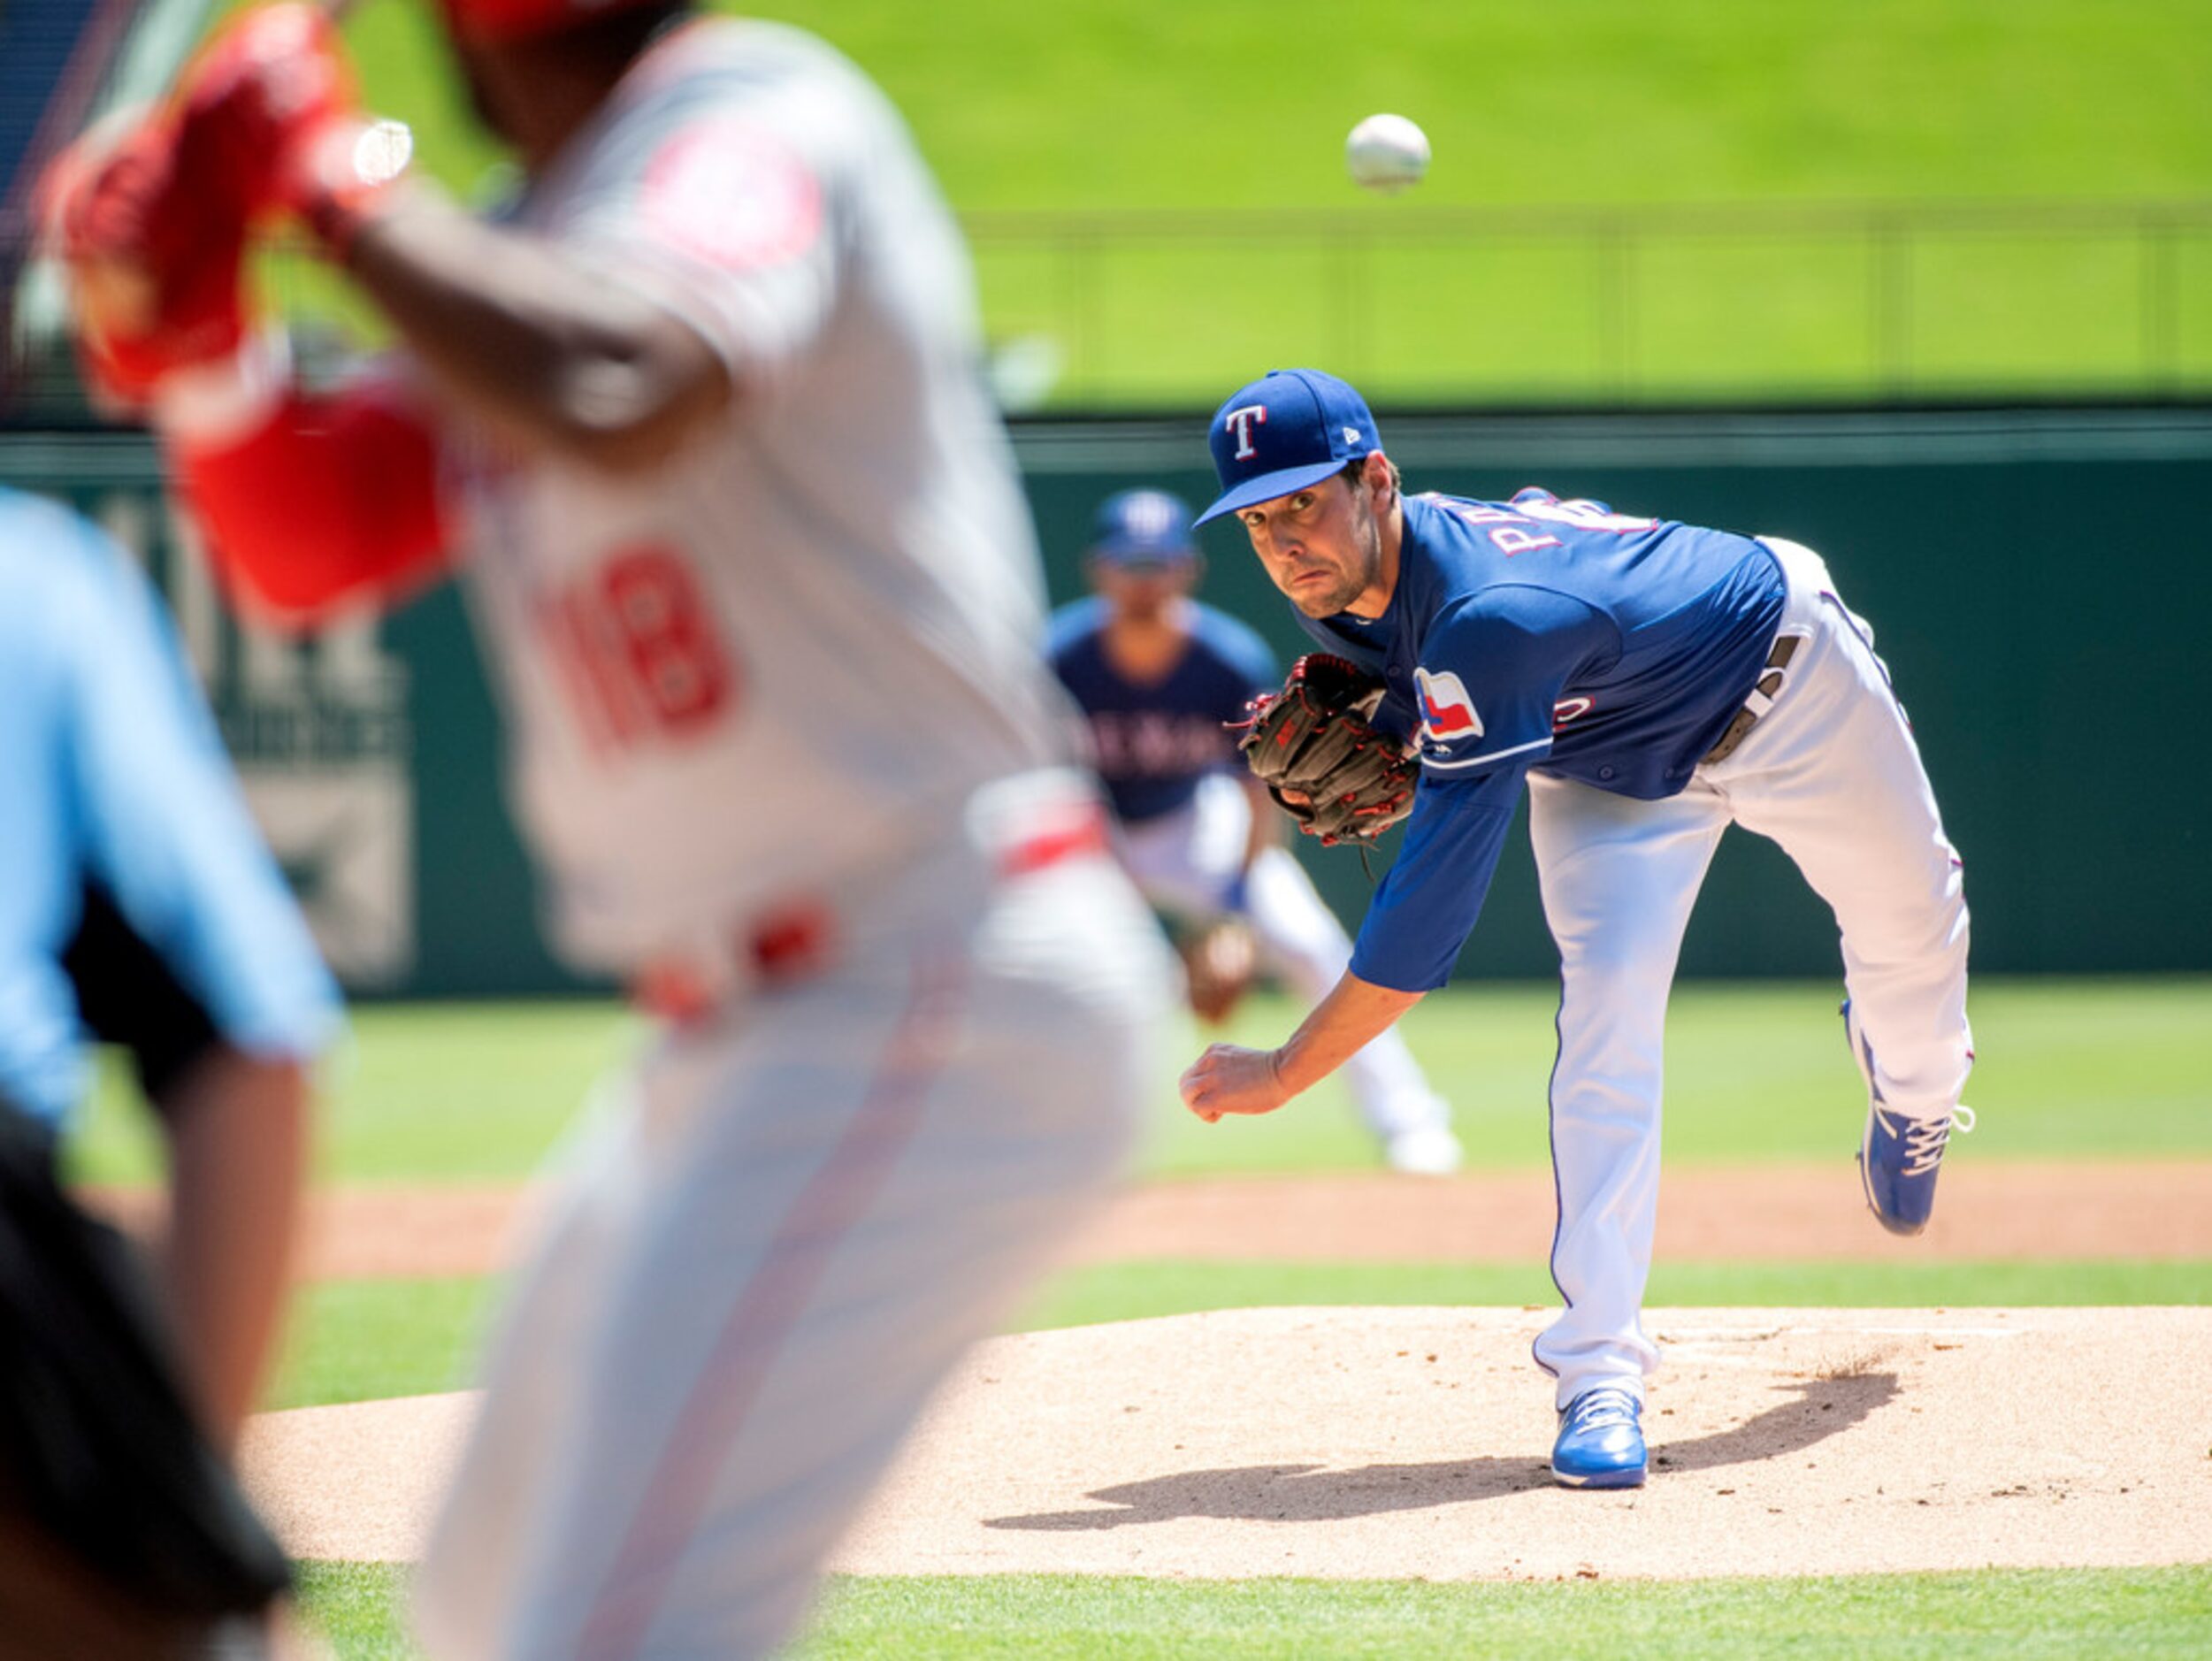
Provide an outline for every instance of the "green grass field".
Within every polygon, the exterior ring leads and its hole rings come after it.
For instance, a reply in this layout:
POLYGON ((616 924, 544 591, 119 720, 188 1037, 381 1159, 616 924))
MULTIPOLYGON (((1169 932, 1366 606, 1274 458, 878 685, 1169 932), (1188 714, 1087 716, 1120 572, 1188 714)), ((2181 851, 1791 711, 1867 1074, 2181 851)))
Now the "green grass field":
MULTIPOLYGON (((2093 1573, 2080 1571, 1678 1582, 1461 1585, 1276 1580, 1225 1583, 1029 1576, 837 1581, 829 1587, 816 1628, 794 1653, 804 1661, 1146 1661, 1374 1657, 1404 1661, 1537 1653, 1567 1661, 1759 1661, 1773 1657, 1854 1661, 1871 1653, 1890 1661, 2169 1661, 2212 1652, 2212 1570, 2177 1569, 2093 1573)), ((382 1567, 311 1565, 305 1579, 309 1597, 346 1661, 394 1661, 414 1655, 388 1619, 401 1577, 382 1567)))
MULTIPOLYGON (((1439 159, 1422 191, 1439 205, 2197 195, 2212 170, 2212 116, 2199 96, 2212 65, 2212 8, 2202 0, 2119 0, 2091 8, 2066 0, 1873 0, 1842 10, 1763 6, 1751 0, 1691 0, 1657 11, 1634 0, 1573 0, 1546 9, 1367 0, 1354 26, 1320 0, 1225 0, 1183 10, 1111 0, 961 0, 923 10, 892 0, 715 0, 711 9, 788 21, 823 34, 871 73, 904 111, 955 205, 964 210, 1314 207, 1343 199, 1340 141, 1356 119, 1379 108, 1414 114, 1431 135, 1439 159)), ((417 125, 431 165, 463 183, 489 154, 463 138, 426 0, 361 5, 346 30, 375 101, 417 125)))
POLYGON ((1600 1661, 1624 1656, 1703 1661, 1780 1656, 1853 1657, 1876 1653, 1888 1661, 2187 1656, 2212 1650, 2212 1571, 2184 1569, 2102 1574, 2068 1573, 1856 1577, 1774 1583, 1753 1579, 1640 1585, 1573 1583, 1498 1587, 1274 1581, 1225 1586, 1022 1577, 981 1584, 942 1580, 842 1582, 831 1590, 821 1634, 800 1651, 812 1661, 861 1657, 1358 1657, 1443 1658, 1528 1653, 1600 1661))
MULTIPOLYGON (((840 1581, 804 1652, 807 1657, 1453 1656, 1538 1648, 1564 1656, 1810 1656, 2168 1657, 2212 1653, 2212 1570, 2185 1570, 1601 1585, 1465 1586, 1011 1579, 840 1581)), ((640 1035, 624 1011, 601 1004, 363 1007, 330 1083, 325 1181, 517 1180, 532 1171, 596 1080, 640 1035)), ((2212 1157, 2212 981, 1978 981, 1977 1158, 2212 1157)), ((1679 1166, 1846 1158, 1861 1108, 1826 986, 1691 984, 1678 989, 1670 1030, 1670 1163, 1679 1166)), ((1038 1328, 1223 1307, 1289 1304, 1549 1305, 1553 1296, 1541 1262, 1319 1265, 1156 1262, 1102 1265, 1064 1274, 1042 1288, 1015 1324, 1038 1328)), ((1897 1305, 2201 1303, 2212 1299, 2212 1262, 1660 1263, 1649 1293, 1653 1304, 1897 1305)), ((272 1405, 320 1405, 461 1388, 490 1292, 483 1280, 326 1283, 302 1297, 272 1405)), ((1453 1098, 1477 1166, 1541 1163, 1552 994, 1548 987, 1458 988, 1416 1010, 1409 1036, 1439 1087, 1453 1098)), ((1342 1098, 1325 1091, 1265 1121, 1211 1130, 1181 1113, 1164 1072, 1146 1164, 1152 1175, 1366 1168, 1373 1155, 1342 1098)), ((305 1606, 346 1659, 412 1656, 400 1631, 398 1573, 369 1565, 314 1565, 304 1575, 305 1606)), ((143 1180, 152 1169, 142 1128, 111 1075, 76 1144, 80 1172, 103 1181, 143 1180)), ((1283 1030, 1297 1011, 1267 998, 1246 1011, 1237 1035, 1257 1042, 1283 1030)))
MULTIPOLYGON (((1351 16, 1319 0, 1235 0, 1178 11, 1100 0, 970 0, 925 9, 880 0, 777 0, 760 11, 823 32, 877 77, 906 112, 956 209, 973 216, 1272 210, 1288 228, 1258 240, 1194 230, 1055 239, 1032 222, 981 226, 977 262, 992 335, 1050 337, 1067 361, 1058 403, 1204 405, 1268 364, 1323 360, 1386 401, 1860 395, 1893 391, 2034 391, 2212 386, 2212 221, 2174 233, 1986 231, 1941 219, 1894 266, 1862 235, 1657 233, 1629 248, 1582 235, 1437 240, 1415 222, 1441 210, 2202 198, 2212 157, 2212 0, 1885 0, 1840 9, 1709 0, 1655 9, 1636 0, 1517 8, 1372 0, 1351 16), (1427 127, 1437 157, 1429 180, 1405 199, 1369 200, 1343 179, 1339 146, 1352 121, 1378 108, 1411 113, 1427 127)), ((364 5, 348 27, 374 102, 415 124, 428 165, 463 194, 479 194, 494 151, 467 129, 421 4, 364 5)), ((287 287, 326 306, 329 285, 287 272, 287 287)))
MULTIPOLYGON (((326 1180, 350 1182, 518 1181, 534 1170, 597 1078, 617 1063, 639 1030, 618 1006, 581 1002, 499 1006, 364 1006, 353 1013, 353 1038, 332 1065, 321 1167, 326 1180)), ((1981 1059, 1968 1094, 1985 1112, 1972 1146, 1976 1159, 2212 1156, 2212 980, 2180 977, 2155 980, 1977 980, 1970 1006, 1981 1059)), ((1857 1139, 1864 1098, 1842 1042, 1829 984, 1689 983, 1676 989, 1669 1026, 1667 1156, 1672 1164, 1737 1164, 1847 1157, 1857 1139)), ((1405 1019, 1408 1039, 1447 1097, 1476 1168, 1540 1167, 1548 1161, 1544 1091, 1552 1056, 1553 988, 1515 984, 1455 988, 1426 1000, 1405 1019)), ((1207 1127, 1179 1108, 1172 1077, 1200 1042, 1187 1028, 1160 1078, 1143 1168, 1153 1175, 1359 1168, 1373 1164, 1373 1149, 1334 1083, 1268 1118, 1207 1127)), ((156 1167, 142 1122, 110 1073, 73 1150, 79 1176, 95 1182, 144 1181, 156 1167)), ((1287 1034, 1300 1013, 1282 997, 1250 999, 1229 1036, 1242 1043, 1272 1043, 1287 1034)))

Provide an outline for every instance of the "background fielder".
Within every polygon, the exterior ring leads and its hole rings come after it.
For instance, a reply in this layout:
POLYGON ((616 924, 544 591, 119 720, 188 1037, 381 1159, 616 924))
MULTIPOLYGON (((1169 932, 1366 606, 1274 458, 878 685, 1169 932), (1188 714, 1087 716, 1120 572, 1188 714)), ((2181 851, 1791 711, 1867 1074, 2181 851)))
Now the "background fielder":
POLYGON ((1130 1135, 1167 967, 1149 916, 1107 853, 1102 806, 1066 750, 1060 696, 1039 657, 1042 580, 1007 443, 980 386, 971 279, 958 234, 895 112, 861 73, 810 35, 649 1, 448 0, 448 26, 478 108, 521 155, 528 187, 496 225, 363 171, 392 153, 364 137, 327 19, 296 5, 244 14, 186 78, 179 104, 95 167, 66 203, 92 367, 115 390, 152 403, 174 465, 242 593, 292 616, 405 590, 457 563, 504 700, 516 803, 542 869, 555 935, 572 963, 630 978, 666 1024, 585 1136, 492 1344, 486 1405, 421 1572, 418 1624, 432 1653, 464 1657, 758 1655, 791 1631, 815 1569, 932 1387, 1101 1191, 1130 1135), (237 253, 249 225, 299 217, 398 330, 400 371, 325 397, 300 391, 237 311, 237 253))
POLYGON ((1861 1157, 1868 1200, 1885 1226, 1910 1234, 1925 1225, 1945 1142, 1973 1056, 1964 1008, 1968 925, 1960 874, 1910 733, 1864 622, 1846 609, 1821 559, 1795 543, 1731 535, 1525 490, 1508 503, 1403 494, 1363 399, 1335 377, 1305 369, 1267 375, 1223 403, 1208 435, 1223 493, 1206 515, 1237 514, 1262 563, 1317 639, 1373 671, 1388 688, 1379 721, 1415 742, 1422 767, 1402 849, 1365 919, 1347 975, 1285 1045, 1273 1052, 1213 1045, 1184 1075, 1185 1100, 1204 1117, 1273 1111, 1444 981, 1476 918, 1525 781, 1545 912, 1563 959, 1558 1051, 1550 1101, 1560 1215, 1550 1263, 1567 1308, 1535 1343, 1536 1360, 1557 1377, 1562 1426, 1552 1469, 1569 1486, 1628 1486, 1644 1480, 1641 1391, 1659 1355, 1640 1325, 1657 1207, 1664 1014, 1684 927, 1719 836, 1738 823, 1777 840, 1833 910, 1842 934, 1848 1038, 1871 1093, 1861 1157))
MULTIPOLYGON (((1343 972, 1351 954, 1351 941, 1279 836, 1282 815, 1236 757, 1233 725, 1245 720, 1250 700, 1275 687, 1281 674, 1264 640, 1239 621, 1190 597, 1203 570, 1186 504, 1166 492, 1139 488, 1114 494, 1098 509, 1083 567, 1096 594, 1054 615, 1048 648, 1053 668, 1085 715, 1091 752, 1115 813, 1118 852, 1145 897, 1176 928, 1198 936, 1223 916, 1247 921, 1267 967, 1308 1001, 1320 999, 1343 972)), ((1345 1064, 1351 1098, 1395 1170, 1440 1175, 1458 1168, 1461 1153, 1444 1101, 1429 1088, 1399 1034, 1383 1033, 1345 1064)))

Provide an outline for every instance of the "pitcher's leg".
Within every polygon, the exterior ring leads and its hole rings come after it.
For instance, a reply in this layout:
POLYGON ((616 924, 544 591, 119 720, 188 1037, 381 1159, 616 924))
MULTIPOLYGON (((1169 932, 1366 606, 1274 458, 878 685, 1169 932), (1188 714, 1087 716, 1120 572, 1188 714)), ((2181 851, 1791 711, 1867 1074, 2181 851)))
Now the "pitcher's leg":
POLYGON ((1956 1102, 1973 1061, 1973 1034, 1966 1024, 1966 899, 1960 860, 1945 830, 1914 739, 1864 624, 1826 588, 1808 664, 1771 716, 1772 732, 1754 732, 1720 782, 1744 827, 1774 838, 1833 912, 1841 934, 1847 1038, 1867 1087, 1867 1116, 1857 1155, 1868 1207, 1890 1233, 1918 1234, 1934 1213, 1935 1182, 1953 1123, 1974 1123, 1956 1102))
POLYGON ((1641 1394, 1642 1376, 1657 1366, 1657 1351, 1642 1331, 1640 1309, 1649 1273, 1658 1192, 1665 1014, 1682 935, 1699 886, 1726 822, 1725 806, 1699 785, 1660 802, 1635 801, 1551 777, 1531 777, 1531 833, 1547 918, 1562 955, 1558 1053, 1550 1086, 1550 1131, 1559 1213, 1550 1268, 1567 1308, 1535 1342, 1535 1359, 1556 1376, 1559 1407, 1602 1382, 1641 1394))
POLYGON ((1947 834, 1910 727, 1864 620, 1848 609, 1820 556, 1795 544, 1770 540, 1789 578, 1791 616, 1810 624, 1809 651, 1770 718, 1727 762, 1708 771, 1741 824, 1779 842, 1836 914, 1851 1005, 1853 1048, 1877 1100, 1908 1118, 1937 1117, 1955 1106, 1973 1059, 1964 1004, 1969 930, 1961 861, 1947 834))
POLYGON ((1899 1232, 1916 1232, 1933 1201, 1933 1162, 1974 1059, 1965 1005, 1970 930, 1960 859, 1946 834, 1915 740, 1863 623, 1827 587, 1819 596, 1819 622, 1808 662, 1772 715, 1772 733, 1755 732, 1736 758, 1714 771, 1741 823, 1777 841, 1833 911, 1841 932, 1852 1052, 1870 1089, 1870 1160, 1901 1161, 1926 1191, 1904 1198, 1902 1213, 1869 1187, 1877 1214, 1899 1232))

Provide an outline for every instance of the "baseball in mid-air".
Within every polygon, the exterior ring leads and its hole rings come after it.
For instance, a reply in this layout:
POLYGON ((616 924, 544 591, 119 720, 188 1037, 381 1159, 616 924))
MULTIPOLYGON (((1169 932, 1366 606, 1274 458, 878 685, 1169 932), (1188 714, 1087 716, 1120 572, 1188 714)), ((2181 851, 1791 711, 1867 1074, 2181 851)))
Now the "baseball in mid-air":
POLYGON ((1400 191, 1420 181, 1427 171, 1431 154, 1428 140, 1420 126, 1409 119, 1396 114, 1378 113, 1361 120, 1350 131, 1345 148, 1347 169, 1355 182, 1365 188, 1386 194, 1400 191))

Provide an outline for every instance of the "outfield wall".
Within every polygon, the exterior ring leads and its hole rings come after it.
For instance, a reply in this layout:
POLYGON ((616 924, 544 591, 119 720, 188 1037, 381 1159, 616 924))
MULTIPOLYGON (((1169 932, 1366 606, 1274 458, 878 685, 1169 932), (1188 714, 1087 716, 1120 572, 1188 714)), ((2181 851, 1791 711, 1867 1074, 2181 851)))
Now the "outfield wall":
MULTIPOLYGON (((1871 620, 1917 731, 1966 871, 1978 968, 2008 973, 2212 969, 2212 791, 2201 720, 2212 702, 2212 649, 2199 639, 2212 608, 2212 408, 1979 412, 1381 415, 1383 434, 1412 486, 1496 496, 1530 482, 1644 512, 1789 536, 1823 551, 1851 604, 1871 620)), ((302 646, 246 638, 220 613, 188 539, 159 506, 152 456, 142 440, 125 434, 0 437, 0 481, 63 494, 142 551, 169 590, 256 802, 341 971, 359 990, 410 995, 513 995, 572 987, 536 940, 529 877, 499 795, 496 725, 457 594, 441 590, 383 623, 366 619, 302 646)), ((1092 505, 1107 492, 1139 481, 1206 494, 1202 416, 1172 419, 1031 423, 1015 433, 1058 600, 1078 590, 1077 553, 1092 505)), ((1825 910, 1772 847, 1741 833, 1725 842, 1684 948, 1685 973, 1712 976, 1832 975, 1836 953, 1825 910)), ((1525 837, 1515 835, 1462 975, 1519 977, 1552 973, 1525 837)), ((1208 526, 1209 598, 1255 623, 1287 657, 1303 639, 1231 526, 1208 526)), ((1330 899, 1356 919, 1367 882, 1354 854, 1303 848, 1330 899)))

